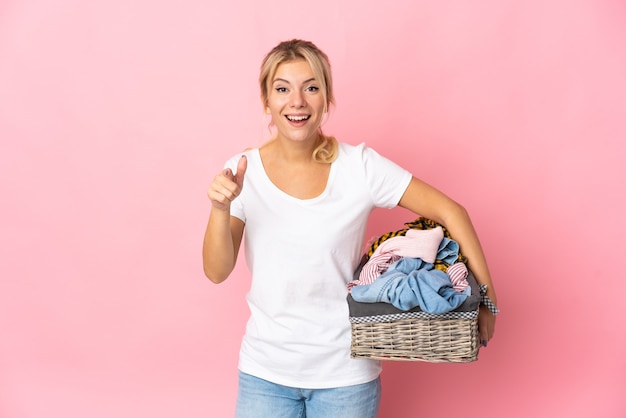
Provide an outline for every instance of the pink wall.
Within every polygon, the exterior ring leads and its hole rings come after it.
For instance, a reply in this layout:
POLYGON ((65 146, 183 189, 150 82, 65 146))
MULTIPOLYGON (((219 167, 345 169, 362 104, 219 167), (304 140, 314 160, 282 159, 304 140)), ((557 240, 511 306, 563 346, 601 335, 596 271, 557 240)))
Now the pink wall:
MULTIPOLYGON (((283 1, 156 1, 6 0, 0 3, 0 186, 2 222, 0 240, 0 418, 147 417, 229 417, 235 407, 237 351, 247 314, 243 296, 250 281, 243 260, 227 283, 215 287, 202 276, 200 247, 210 205, 204 192, 226 158, 244 148, 259 145, 267 136, 256 85, 257 70, 263 54, 279 40, 294 37, 310 38, 331 56, 337 85, 337 107, 325 130, 350 143, 366 142, 465 204, 472 214, 490 261, 501 307, 496 336, 474 364, 387 363, 383 376, 385 387, 381 417, 579 417, 610 418, 626 416, 626 309, 623 270, 625 225, 626 89, 626 4, 620 0, 422 1, 373 2, 325 0, 306 4, 283 1)), ((383 233, 407 220, 409 214, 397 210, 374 213, 370 234, 383 233)))

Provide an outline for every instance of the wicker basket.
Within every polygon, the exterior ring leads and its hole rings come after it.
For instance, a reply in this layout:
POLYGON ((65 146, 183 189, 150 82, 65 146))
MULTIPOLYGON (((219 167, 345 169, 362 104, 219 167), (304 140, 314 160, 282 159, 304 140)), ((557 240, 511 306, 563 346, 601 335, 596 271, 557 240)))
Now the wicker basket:
POLYGON ((453 311, 443 314, 432 314, 426 313, 417 308, 407 311, 402 311, 386 303, 358 303, 348 294, 351 328, 351 357, 386 360, 420 361, 438 363, 444 362, 465 363, 477 360, 479 349, 478 320, 478 310, 480 298, 479 288, 471 272, 467 278, 473 292, 460 307, 453 311))

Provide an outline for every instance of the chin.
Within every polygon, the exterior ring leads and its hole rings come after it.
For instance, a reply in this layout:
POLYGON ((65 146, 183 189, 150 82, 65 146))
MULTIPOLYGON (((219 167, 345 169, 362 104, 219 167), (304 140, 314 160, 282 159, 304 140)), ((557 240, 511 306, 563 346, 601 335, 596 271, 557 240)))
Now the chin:
POLYGON ((285 135, 285 137, 294 142, 301 142, 314 141, 317 137, 317 131, 314 133, 309 133, 305 134, 303 133, 299 133, 287 135, 285 135))

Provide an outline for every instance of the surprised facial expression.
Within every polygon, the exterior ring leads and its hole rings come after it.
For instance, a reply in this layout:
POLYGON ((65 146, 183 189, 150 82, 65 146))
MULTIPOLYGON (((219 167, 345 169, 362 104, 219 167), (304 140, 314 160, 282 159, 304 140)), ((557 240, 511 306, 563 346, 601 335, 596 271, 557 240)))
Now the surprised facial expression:
POLYGON ((320 85, 309 65, 305 60, 297 60, 283 63, 279 65, 272 81, 266 105, 266 112, 271 114, 273 123, 277 129, 279 139, 286 139, 294 141, 302 141, 313 140, 317 138, 325 107, 325 99, 320 89, 320 85))

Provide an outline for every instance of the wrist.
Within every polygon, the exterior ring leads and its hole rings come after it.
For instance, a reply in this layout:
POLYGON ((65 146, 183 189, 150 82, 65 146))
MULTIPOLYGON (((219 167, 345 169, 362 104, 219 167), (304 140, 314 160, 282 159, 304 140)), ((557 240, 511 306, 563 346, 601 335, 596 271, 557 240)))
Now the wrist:
POLYGON ((491 300, 491 299, 487 294, 488 286, 484 284, 480 284, 479 286, 480 290, 481 298, 480 304, 483 305, 488 308, 490 312, 494 315, 497 315, 500 311, 497 307, 495 302, 491 300))

